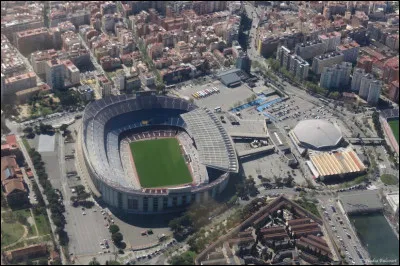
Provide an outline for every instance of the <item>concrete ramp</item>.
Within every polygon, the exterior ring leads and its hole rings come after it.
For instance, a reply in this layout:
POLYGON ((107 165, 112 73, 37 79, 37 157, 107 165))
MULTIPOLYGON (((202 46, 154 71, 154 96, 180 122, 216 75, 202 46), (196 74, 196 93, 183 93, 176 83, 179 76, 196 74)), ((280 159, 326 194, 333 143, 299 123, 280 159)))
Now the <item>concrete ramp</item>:
POLYGON ((228 134, 234 139, 268 139, 268 135, 264 133, 263 134, 257 133, 250 133, 246 132, 246 133, 233 132, 228 134))
POLYGON ((275 146, 273 145, 268 145, 270 146, 265 146, 249 150, 237 152, 238 157, 241 158, 253 155, 264 153, 275 150, 275 146))

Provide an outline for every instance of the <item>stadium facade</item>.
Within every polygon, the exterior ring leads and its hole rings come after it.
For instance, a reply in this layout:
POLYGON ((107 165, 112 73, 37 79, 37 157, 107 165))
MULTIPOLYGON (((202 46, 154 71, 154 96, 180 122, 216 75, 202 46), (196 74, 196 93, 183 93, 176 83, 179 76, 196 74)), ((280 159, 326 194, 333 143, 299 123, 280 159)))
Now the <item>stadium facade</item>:
POLYGON ((112 209, 116 209, 131 213, 158 213, 175 211, 195 202, 201 202, 217 195, 224 190, 228 182, 230 173, 237 173, 239 168, 236 153, 231 139, 216 116, 208 109, 200 108, 186 100, 179 98, 157 95, 154 91, 129 95, 112 96, 90 103, 85 109, 80 132, 79 141, 83 156, 84 164, 94 185, 101 195, 101 199, 112 209), (134 169, 134 162, 130 159, 129 143, 143 139, 153 139, 160 137, 174 137, 178 138, 184 153, 185 160, 192 174, 193 183, 166 187, 144 188, 140 183, 140 179, 134 169))

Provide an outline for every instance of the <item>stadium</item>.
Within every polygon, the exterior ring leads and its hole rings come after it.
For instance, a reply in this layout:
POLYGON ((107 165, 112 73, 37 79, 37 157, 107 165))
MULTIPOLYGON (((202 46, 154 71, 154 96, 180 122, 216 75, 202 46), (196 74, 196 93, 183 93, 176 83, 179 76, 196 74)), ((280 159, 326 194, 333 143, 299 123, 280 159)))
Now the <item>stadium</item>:
POLYGON ((201 202, 222 192, 227 185, 230 173, 238 173, 238 162, 232 141, 217 118, 210 110, 198 107, 184 99, 157 95, 154 91, 128 95, 112 96, 90 103, 85 109, 79 138, 86 169, 95 187, 101 195, 101 199, 110 207, 130 213, 158 213, 176 211, 194 202, 201 202))

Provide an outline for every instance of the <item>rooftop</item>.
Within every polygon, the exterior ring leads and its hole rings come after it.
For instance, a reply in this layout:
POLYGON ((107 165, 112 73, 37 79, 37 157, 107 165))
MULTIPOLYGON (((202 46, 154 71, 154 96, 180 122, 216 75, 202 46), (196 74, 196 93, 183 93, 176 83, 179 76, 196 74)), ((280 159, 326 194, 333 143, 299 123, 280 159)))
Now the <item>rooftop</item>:
POLYGON ((325 120, 315 119, 300 121, 293 130, 294 133, 299 142, 305 145, 310 146, 313 148, 318 149, 337 146, 342 139, 342 133, 338 126, 331 123, 325 120))

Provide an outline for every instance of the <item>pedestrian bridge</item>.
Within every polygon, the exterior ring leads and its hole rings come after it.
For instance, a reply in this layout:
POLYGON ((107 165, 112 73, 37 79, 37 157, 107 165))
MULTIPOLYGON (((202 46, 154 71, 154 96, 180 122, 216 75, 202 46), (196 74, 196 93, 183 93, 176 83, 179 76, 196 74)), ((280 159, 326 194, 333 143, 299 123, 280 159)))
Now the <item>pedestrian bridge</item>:
POLYGON ((228 134, 234 139, 268 139, 268 135, 264 133, 263 134, 257 133, 245 133, 233 132, 228 134))
POLYGON ((255 155, 272 151, 276 150, 274 145, 270 145, 268 146, 264 146, 257 148, 249 150, 241 151, 239 151, 237 152, 238 158, 241 158, 253 155, 255 155))
POLYGON ((384 140, 382 138, 376 137, 372 137, 358 138, 350 137, 345 139, 352 144, 381 144, 384 140))

